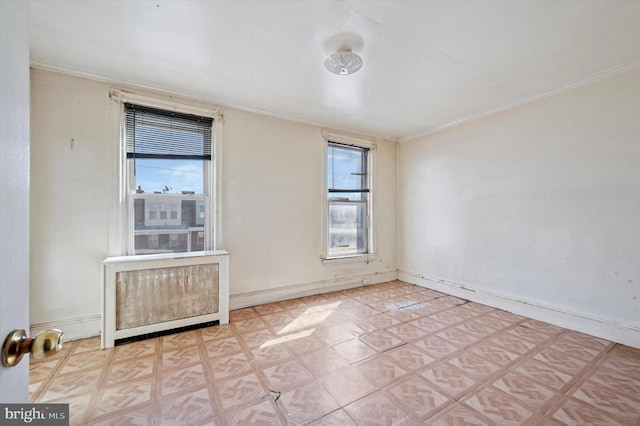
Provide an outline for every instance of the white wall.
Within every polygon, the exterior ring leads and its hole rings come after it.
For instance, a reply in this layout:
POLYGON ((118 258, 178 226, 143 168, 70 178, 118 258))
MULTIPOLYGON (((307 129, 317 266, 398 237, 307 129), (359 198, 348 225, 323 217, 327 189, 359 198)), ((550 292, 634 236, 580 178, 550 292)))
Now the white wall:
POLYGON ((374 181, 375 199, 376 249, 379 258, 370 264, 352 263, 323 264, 320 259, 323 252, 322 214, 323 210, 323 159, 325 147, 319 128, 239 111, 227 111, 225 115, 224 133, 223 200, 223 244, 231 253, 230 261, 232 274, 236 283, 232 293, 246 293, 280 286, 311 283, 315 286, 332 285, 333 281, 381 271, 386 279, 397 271, 396 218, 396 143, 378 142, 375 154, 374 181))
MULTIPOLYGON (((377 141, 375 179, 378 197, 374 212, 377 226, 377 260, 370 262, 323 265, 320 259, 322 252, 322 161, 324 142, 319 128, 225 108, 222 172, 222 247, 230 252, 230 281, 231 307, 238 307, 325 291, 343 286, 361 285, 364 279, 379 282, 397 278, 396 209, 396 143, 377 141)), ((32 70, 32 133, 31 308, 31 325, 37 329, 59 324, 72 337, 88 336, 99 332, 101 261, 110 254, 109 232, 112 186, 118 184, 113 158, 117 122, 113 120, 108 91, 117 85, 41 70, 32 70)), ((167 95, 155 95, 160 99, 168 99, 167 95)), ((204 104, 184 101, 200 107, 204 104)))
POLYGON ((640 70, 636 70, 400 145, 399 166, 400 278, 576 329, 640 347, 640 70))
MULTIPOLYGON (((8 333, 16 329, 28 330, 29 320, 29 148, 29 59, 28 6, 25 1, 0 1, 0 207, 0 341, 4 342, 8 333)), ((28 403, 28 355, 17 366, 10 368, 0 367, 0 401, 4 403, 28 403)))
POLYGON ((113 173, 109 159, 110 142, 107 138, 110 120, 110 101, 107 93, 102 93, 100 86, 88 80, 67 78, 51 73, 32 70, 31 75, 31 246, 31 325, 34 330, 53 326, 61 328, 69 337, 93 335, 99 330, 100 310, 101 263, 108 254, 109 245, 110 179, 113 173))

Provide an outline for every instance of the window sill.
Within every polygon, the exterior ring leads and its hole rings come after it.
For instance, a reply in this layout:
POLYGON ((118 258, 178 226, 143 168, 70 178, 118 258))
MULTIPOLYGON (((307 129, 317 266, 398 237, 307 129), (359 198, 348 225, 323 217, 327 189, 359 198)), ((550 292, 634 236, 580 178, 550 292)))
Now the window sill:
POLYGON ((336 257, 332 257, 328 258, 324 257, 321 258, 323 265, 343 264, 352 263, 369 263, 377 260, 378 257, 376 253, 370 253, 368 254, 352 255, 348 256, 336 257))
POLYGON ((206 256, 225 256, 229 254, 226 250, 207 250, 203 251, 183 252, 171 252, 155 254, 133 255, 110 257, 105 259, 103 263, 114 263, 137 262, 148 260, 167 260, 172 259, 195 258, 206 256))

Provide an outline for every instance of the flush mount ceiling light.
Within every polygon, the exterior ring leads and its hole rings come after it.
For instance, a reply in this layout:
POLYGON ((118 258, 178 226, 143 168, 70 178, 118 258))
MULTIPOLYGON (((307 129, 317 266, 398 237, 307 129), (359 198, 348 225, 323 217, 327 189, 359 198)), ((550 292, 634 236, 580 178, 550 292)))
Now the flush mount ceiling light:
POLYGON ((348 75, 356 72, 363 66, 363 62, 360 56, 350 51, 339 51, 332 54, 325 60, 325 68, 332 73, 340 75, 348 75))

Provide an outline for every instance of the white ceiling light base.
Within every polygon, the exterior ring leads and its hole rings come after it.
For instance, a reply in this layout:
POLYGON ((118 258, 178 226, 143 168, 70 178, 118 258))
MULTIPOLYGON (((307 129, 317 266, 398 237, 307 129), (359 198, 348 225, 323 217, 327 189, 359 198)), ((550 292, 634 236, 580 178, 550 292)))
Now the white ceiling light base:
POLYGON ((325 68, 332 73, 340 75, 347 75, 355 73, 362 67, 363 63, 361 57, 354 53, 349 51, 340 51, 333 54, 325 60, 325 68))

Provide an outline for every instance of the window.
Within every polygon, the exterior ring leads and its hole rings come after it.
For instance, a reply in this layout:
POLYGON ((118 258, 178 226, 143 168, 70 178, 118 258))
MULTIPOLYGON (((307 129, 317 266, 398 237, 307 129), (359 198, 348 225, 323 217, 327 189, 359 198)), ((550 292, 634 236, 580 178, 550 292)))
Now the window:
POLYGON ((327 204, 328 211, 327 258, 333 258, 365 254, 369 253, 369 148, 347 145, 329 141, 327 149, 327 204))
POLYGON ((212 237, 208 216, 210 211, 209 202, 213 188, 211 177, 213 118, 147 107, 126 102, 124 106, 125 116, 126 165, 128 174, 129 218, 129 252, 133 254, 145 254, 169 252, 200 251, 210 248, 212 237))

